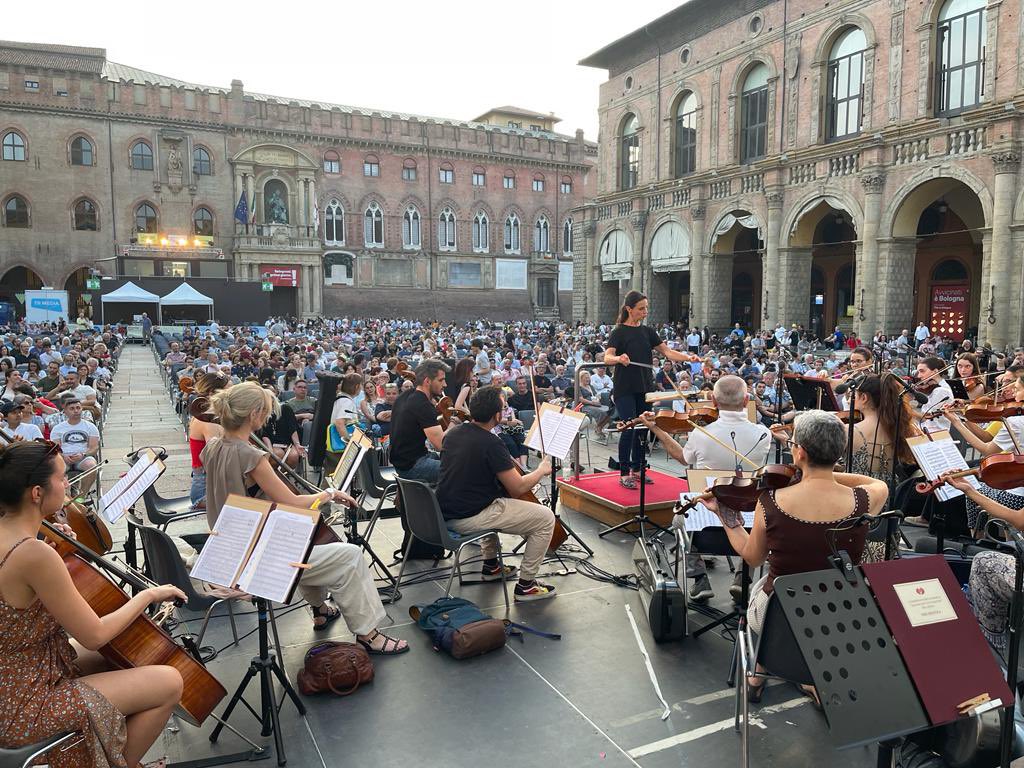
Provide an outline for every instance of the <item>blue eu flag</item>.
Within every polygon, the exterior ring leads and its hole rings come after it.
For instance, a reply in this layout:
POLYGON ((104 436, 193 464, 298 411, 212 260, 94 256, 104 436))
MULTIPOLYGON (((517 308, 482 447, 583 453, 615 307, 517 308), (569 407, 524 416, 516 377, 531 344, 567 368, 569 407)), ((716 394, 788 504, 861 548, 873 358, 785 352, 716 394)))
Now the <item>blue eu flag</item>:
POLYGON ((248 208, 245 190, 241 194, 234 212, 234 218, 242 224, 248 224, 248 208))

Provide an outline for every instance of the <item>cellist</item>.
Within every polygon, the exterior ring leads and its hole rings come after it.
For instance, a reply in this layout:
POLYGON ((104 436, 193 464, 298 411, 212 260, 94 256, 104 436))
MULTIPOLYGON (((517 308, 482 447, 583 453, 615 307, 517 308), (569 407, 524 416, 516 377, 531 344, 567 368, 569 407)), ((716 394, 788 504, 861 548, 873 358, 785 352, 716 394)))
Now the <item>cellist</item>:
MULTIPOLYGON (((83 766, 135 768, 163 730, 183 691, 180 673, 171 666, 148 666, 112 671, 96 651, 125 630, 150 604, 186 598, 178 588, 168 585, 143 590, 119 609, 100 618, 77 590, 61 557, 47 544, 36 538, 43 520, 61 509, 68 487, 58 445, 48 441, 16 442, 0 451, 0 627, 0 746, 11 747, 32 743, 69 729, 82 732, 86 740, 70 751, 47 756, 54 768, 83 766)), ((73 535, 67 526, 57 526, 64 534, 73 535)))

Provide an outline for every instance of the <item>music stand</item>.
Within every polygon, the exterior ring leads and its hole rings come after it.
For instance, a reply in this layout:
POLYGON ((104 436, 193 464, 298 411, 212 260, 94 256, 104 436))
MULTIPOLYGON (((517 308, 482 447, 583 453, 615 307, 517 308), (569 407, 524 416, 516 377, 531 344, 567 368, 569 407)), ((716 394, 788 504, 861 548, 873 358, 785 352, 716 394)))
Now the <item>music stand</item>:
POLYGON ((801 411, 815 409, 836 412, 841 410, 834 391, 828 380, 788 373, 782 375, 796 410, 801 411))
POLYGON ((598 533, 600 539, 616 531, 624 530, 640 540, 644 540, 646 536, 644 529, 645 524, 652 526, 662 532, 669 533, 667 529, 651 520, 646 514, 645 497, 647 458, 647 440, 649 432, 647 428, 642 426, 633 427, 638 433, 635 438, 640 441, 642 458, 639 476, 639 507, 637 512, 633 517, 614 526, 608 527, 598 533), (628 530, 629 526, 636 526, 636 531, 628 530))

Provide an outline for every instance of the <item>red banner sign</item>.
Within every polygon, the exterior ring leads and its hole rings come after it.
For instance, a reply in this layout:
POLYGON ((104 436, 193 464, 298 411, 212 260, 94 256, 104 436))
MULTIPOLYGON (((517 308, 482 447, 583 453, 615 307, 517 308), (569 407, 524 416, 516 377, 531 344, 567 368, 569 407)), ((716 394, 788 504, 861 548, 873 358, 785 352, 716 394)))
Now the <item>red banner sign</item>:
POLYGON ((969 307, 969 285, 933 285, 931 292, 931 331, 933 335, 938 335, 948 339, 959 341, 963 339, 965 334, 969 307))
POLYGON ((276 287, 296 287, 299 283, 299 274, 302 267, 294 266, 290 267, 270 265, 260 265, 260 277, 267 280, 276 287))

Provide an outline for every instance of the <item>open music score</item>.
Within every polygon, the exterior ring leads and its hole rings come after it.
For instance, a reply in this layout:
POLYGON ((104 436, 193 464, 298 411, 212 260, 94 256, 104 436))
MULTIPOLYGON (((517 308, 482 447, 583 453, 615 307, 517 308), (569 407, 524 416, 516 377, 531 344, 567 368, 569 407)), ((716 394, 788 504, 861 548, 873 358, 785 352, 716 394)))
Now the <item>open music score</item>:
POLYGON ((337 466, 328 479, 328 484, 331 488, 347 493, 353 481, 360 464, 367 452, 373 449, 373 441, 359 427, 354 427, 337 466))
POLYGON ((566 460, 576 438, 583 425, 586 415, 580 412, 543 402, 525 441, 526 446, 557 459, 566 460), (543 446, 541 438, 541 430, 543 434, 543 446))
MULTIPOLYGON (((924 436, 910 437, 906 441, 926 478, 933 481, 944 473, 961 471, 969 468, 948 431, 942 430, 924 436)), ((960 491, 947 483, 935 490, 935 497, 941 501, 946 501, 964 495, 960 491)), ((975 487, 979 487, 979 482, 975 476, 968 476, 964 478, 975 487)))
POLYGON ((123 477, 102 495, 99 504, 100 511, 109 523, 114 524, 124 515, 126 511, 140 499, 145 491, 155 483, 165 470, 165 465, 151 448, 141 451, 137 460, 123 477))
POLYGON ((288 603, 310 552, 313 536, 319 517, 318 511, 273 503, 231 494, 221 509, 216 524, 191 571, 192 577, 220 586, 243 591, 278 603, 288 603))

